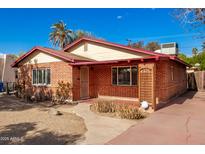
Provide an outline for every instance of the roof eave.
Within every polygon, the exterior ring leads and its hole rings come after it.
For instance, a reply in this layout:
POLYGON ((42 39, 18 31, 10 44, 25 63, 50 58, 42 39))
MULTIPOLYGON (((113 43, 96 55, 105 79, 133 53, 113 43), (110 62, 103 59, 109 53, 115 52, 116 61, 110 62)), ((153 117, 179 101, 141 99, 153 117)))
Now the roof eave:
POLYGON ((90 65, 97 65, 108 64, 112 64, 122 62, 127 62, 129 63, 133 61, 142 61, 140 62, 147 60, 153 60, 157 61, 161 58, 158 56, 149 56, 151 57, 141 58, 135 58, 127 59, 111 60, 102 61, 88 62, 82 62, 70 63, 70 65, 75 66, 90 65))
POLYGON ((176 56, 169 56, 170 59, 178 62, 186 66, 191 67, 191 65, 180 59, 176 56))
POLYGON ((69 62, 75 62, 75 60, 74 59, 70 59, 62 56, 60 55, 56 55, 58 54, 52 53, 47 51, 41 47, 37 47, 39 46, 32 48, 31 50, 20 57, 12 64, 11 63, 11 67, 18 67, 18 64, 24 59, 31 54, 36 50, 38 50, 42 52, 50 55, 61 59, 69 62))

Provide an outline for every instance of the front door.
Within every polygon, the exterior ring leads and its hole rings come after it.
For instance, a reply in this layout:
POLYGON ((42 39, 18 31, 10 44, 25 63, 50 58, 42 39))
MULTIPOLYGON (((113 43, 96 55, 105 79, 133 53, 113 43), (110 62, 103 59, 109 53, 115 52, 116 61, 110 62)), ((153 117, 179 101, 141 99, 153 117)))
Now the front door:
POLYGON ((80 70, 80 95, 81 99, 84 99, 89 98, 89 67, 81 67, 80 70))

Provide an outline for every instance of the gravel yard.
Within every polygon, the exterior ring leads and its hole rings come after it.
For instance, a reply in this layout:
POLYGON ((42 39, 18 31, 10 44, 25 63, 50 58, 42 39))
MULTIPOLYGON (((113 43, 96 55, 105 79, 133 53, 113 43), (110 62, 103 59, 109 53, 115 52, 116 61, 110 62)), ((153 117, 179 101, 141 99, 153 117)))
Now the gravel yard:
POLYGON ((52 114, 53 107, 47 107, 42 105, 28 104, 21 102, 13 96, 0 96, 0 144, 77 144, 85 139, 84 133, 87 131, 83 118, 80 117, 75 114, 66 112, 59 116, 52 114))

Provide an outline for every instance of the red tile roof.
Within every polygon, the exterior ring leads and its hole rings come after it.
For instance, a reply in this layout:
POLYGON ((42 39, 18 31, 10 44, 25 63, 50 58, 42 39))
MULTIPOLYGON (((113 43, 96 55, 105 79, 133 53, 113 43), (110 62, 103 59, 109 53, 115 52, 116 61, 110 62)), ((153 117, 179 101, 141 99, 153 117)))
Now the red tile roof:
POLYGON ((101 64, 114 63, 122 61, 126 61, 141 60, 141 61, 149 59, 158 59, 161 57, 166 57, 170 59, 178 62, 183 64, 187 66, 191 66, 190 65, 181 60, 176 56, 172 56, 165 54, 158 53, 141 49, 137 49, 122 45, 109 42, 102 40, 84 37, 83 37, 66 46, 63 50, 56 50, 49 48, 42 47, 38 46, 33 48, 28 52, 16 60, 11 66, 14 67, 18 67, 18 65, 21 61, 34 52, 34 51, 39 50, 42 52, 61 59, 65 61, 70 63, 72 65, 82 65, 101 64), (129 59, 117 60, 99 61, 95 61, 95 60, 80 56, 67 52, 64 51, 67 50, 77 45, 83 41, 89 41, 106 45, 116 47, 118 48, 125 49, 131 52, 136 52, 150 55, 149 57, 145 58, 137 58, 129 59))

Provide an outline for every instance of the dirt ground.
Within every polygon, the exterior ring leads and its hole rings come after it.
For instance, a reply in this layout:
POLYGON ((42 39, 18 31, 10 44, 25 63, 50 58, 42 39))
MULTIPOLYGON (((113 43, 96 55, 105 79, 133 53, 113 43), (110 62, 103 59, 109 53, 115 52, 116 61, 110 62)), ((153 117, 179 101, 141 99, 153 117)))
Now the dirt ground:
POLYGON ((35 144, 33 145, 40 144, 46 145, 49 144, 77 144, 85 139, 84 133, 87 131, 84 121, 84 119, 80 117, 75 114, 66 112, 59 116, 52 114, 53 107, 47 107, 43 105, 27 104, 21 102, 13 96, 4 96, 0 95, 0 144, 35 144))

